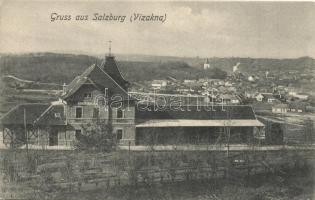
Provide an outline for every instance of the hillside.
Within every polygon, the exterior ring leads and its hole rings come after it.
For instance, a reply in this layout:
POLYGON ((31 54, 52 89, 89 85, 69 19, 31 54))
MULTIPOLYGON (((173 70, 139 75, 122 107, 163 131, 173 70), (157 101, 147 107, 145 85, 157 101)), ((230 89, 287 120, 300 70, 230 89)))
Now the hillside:
MULTIPOLYGON (((42 53, 38 54, 12 55, 4 55, 0 57, 0 71, 1 75, 12 75, 19 78, 39 82, 48 82, 60 84, 68 83, 76 76, 83 72, 89 65, 96 63, 100 64, 102 60, 95 57, 83 55, 62 54, 46 53, 42 53)), ((226 74, 223 70, 217 69, 209 70, 206 74, 201 67, 197 68, 191 66, 184 62, 180 61, 152 62, 121 61, 117 57, 118 64, 126 79, 132 82, 137 82, 155 79, 162 79, 170 75, 178 79, 195 79, 207 77, 212 78, 225 78, 226 74)))
MULTIPOLYGON (((241 63, 240 70, 244 72, 250 72, 260 70, 264 71, 267 70, 271 71, 274 70, 278 71, 285 70, 297 70, 302 71, 315 69, 315 59, 310 57, 290 58, 279 59, 271 58, 251 58, 229 57, 222 58, 214 57, 209 57, 208 59, 211 66, 221 69, 228 72, 232 72, 232 68, 237 62, 241 63)), ((116 58, 119 60, 138 61, 153 62, 184 62, 188 64, 193 67, 202 68, 204 61, 205 63, 206 58, 194 57, 185 57, 163 56, 137 55, 122 55, 118 54, 116 58)))
MULTIPOLYGON (((289 58, 282 59, 268 58, 254 58, 226 57, 222 58, 214 57, 208 57, 210 65, 219 68, 223 70, 230 71, 232 70, 232 66, 239 62, 241 63, 241 70, 247 70, 260 69, 264 70, 277 68, 278 69, 292 69, 290 70, 298 69, 315 68, 315 61, 312 57, 289 58)), ((142 55, 131 54, 129 55, 120 54, 116 54, 117 60, 130 61, 153 62, 184 62, 194 67, 202 67, 203 64, 206 58, 194 57, 186 57, 164 56, 142 55)), ((100 58, 104 55, 96 55, 100 58)))
MULTIPOLYGON (((267 70, 277 72, 281 71, 296 70, 302 73, 313 73, 315 69, 315 59, 308 57, 304 57, 293 59, 279 59, 257 58, 239 58, 235 57, 227 58, 209 58, 210 66, 215 68, 206 73, 202 68, 205 58, 197 58, 162 56, 126 55, 117 54, 116 58, 121 70, 125 77, 132 82, 138 82, 155 79, 162 79, 168 76, 172 76, 178 79, 195 79, 208 77, 209 78, 224 78, 226 74, 223 72, 231 73, 233 67, 236 63, 240 62, 239 71, 249 73, 267 70)), ((11 55, 0 55, 0 75, 12 75, 23 79, 47 83, 47 82, 61 84, 70 82, 73 78, 81 73, 90 65, 96 63, 100 64, 102 59, 96 56, 67 54, 45 53, 39 53, 35 54, 11 55)))
POLYGON ((68 54, 62 54, 45 53, 41 54, 36 54, 14 55, 7 55, 1 56, 0 61, 0 75, 12 75, 21 79, 32 80, 30 81, 49 83, 56 83, 61 84, 65 82, 69 82, 73 78, 81 72, 87 67, 93 63, 95 63, 96 58, 88 56, 81 55, 77 56, 68 54))

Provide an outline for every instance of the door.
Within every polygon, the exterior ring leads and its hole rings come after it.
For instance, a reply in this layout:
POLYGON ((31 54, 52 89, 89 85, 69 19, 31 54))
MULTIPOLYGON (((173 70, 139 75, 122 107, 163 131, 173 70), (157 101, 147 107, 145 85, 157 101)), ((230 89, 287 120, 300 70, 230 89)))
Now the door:
POLYGON ((49 134, 49 146, 57 146, 58 144, 58 130, 54 130, 54 129, 50 131, 49 134))

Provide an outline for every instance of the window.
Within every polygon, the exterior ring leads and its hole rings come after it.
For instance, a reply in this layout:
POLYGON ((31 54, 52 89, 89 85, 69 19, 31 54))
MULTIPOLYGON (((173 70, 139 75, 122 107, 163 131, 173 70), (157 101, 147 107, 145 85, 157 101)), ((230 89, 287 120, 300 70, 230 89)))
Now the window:
POLYGON ((123 130, 122 129, 118 129, 116 132, 116 136, 117 140, 121 140, 123 136, 123 130))
POLYGON ((76 118, 82 118, 83 111, 82 107, 76 107, 75 114, 76 118))
POLYGON ((92 94, 90 93, 84 93, 84 98, 92 98, 92 94))
POLYGON ((124 114, 122 109, 117 109, 117 118, 123 118, 124 116, 123 117, 124 114))

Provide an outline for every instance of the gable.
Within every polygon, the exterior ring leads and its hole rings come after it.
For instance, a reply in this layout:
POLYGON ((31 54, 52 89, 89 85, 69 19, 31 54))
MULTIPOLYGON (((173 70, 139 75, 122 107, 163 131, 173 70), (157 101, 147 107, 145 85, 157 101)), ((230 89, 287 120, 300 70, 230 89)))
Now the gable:
POLYGON ((93 86, 104 94, 105 88, 108 88, 108 95, 112 96, 115 95, 119 96, 124 100, 133 100, 133 98, 129 96, 125 89, 120 85, 110 76, 98 66, 94 64, 87 69, 79 76, 74 79, 67 87, 65 94, 60 97, 65 100, 69 99, 78 92, 80 88, 84 86, 86 84, 90 84, 95 85, 93 86))
POLYGON ((124 100, 130 99, 129 95, 128 94, 124 88, 120 85, 112 78, 105 72, 99 67, 96 67, 89 75, 88 77, 98 86, 104 91, 105 91, 105 88, 108 88, 109 95, 117 95, 121 96, 124 100))

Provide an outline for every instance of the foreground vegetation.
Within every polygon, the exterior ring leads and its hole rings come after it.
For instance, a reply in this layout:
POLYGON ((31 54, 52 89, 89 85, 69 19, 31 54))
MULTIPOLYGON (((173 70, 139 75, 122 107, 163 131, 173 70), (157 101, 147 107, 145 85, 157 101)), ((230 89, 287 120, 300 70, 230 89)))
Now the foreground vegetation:
POLYGON ((1 183, 2 198, 58 199, 185 199, 304 199, 312 199, 312 193, 314 189, 314 159, 311 152, 284 151, 263 153, 256 152, 231 152, 227 158, 226 152, 213 152, 209 151, 197 152, 182 151, 162 152, 149 151, 141 152, 118 151, 109 153, 104 153, 92 151, 41 151, 31 150, 27 152, 22 150, 6 150, 1 152, 1 183))
POLYGON ((176 200, 250 200, 310 200, 314 199, 314 191, 315 187, 314 182, 314 172, 307 169, 301 170, 292 169, 279 174, 270 174, 256 175, 242 180, 236 181, 219 180, 215 181, 194 181, 171 184, 159 185, 148 185, 144 187, 138 188, 128 186, 109 190, 96 190, 87 192, 69 193, 60 193, 53 198, 58 199, 85 200, 112 199, 127 200, 131 199, 144 200, 153 199, 176 200))

